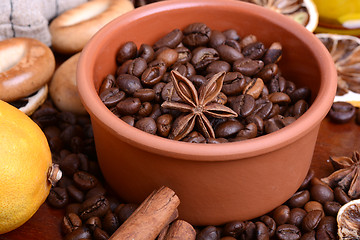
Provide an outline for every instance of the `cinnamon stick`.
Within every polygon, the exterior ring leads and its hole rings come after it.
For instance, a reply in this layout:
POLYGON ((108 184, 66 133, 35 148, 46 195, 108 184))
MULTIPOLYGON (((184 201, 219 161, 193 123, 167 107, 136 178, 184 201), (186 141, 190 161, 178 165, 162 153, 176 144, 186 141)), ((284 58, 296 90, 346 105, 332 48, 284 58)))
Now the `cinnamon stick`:
POLYGON ((164 240, 195 240, 196 238, 196 232, 192 225, 187 222, 183 220, 177 220, 173 222, 168 229, 166 234, 164 240))
POLYGON ((156 239, 162 229, 171 222, 178 216, 177 208, 180 203, 179 199, 175 192, 169 188, 163 186, 159 189, 155 191, 147 197, 128 219, 119 227, 109 239, 112 240, 123 240, 127 239, 146 240, 156 239))

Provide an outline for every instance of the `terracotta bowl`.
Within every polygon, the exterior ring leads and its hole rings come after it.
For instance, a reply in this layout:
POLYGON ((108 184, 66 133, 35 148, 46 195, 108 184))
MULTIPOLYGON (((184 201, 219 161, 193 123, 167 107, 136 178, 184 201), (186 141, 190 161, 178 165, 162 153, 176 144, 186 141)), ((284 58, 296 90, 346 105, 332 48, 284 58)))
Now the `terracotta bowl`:
POLYGON ((233 220, 243 220, 255 218, 270 211, 287 200, 298 188, 308 172, 311 162, 320 124, 330 108, 335 95, 337 79, 334 64, 328 52, 319 40, 303 27, 284 16, 255 5, 233 0, 183 1, 174 0, 155 3, 134 10, 116 19, 103 28, 94 36, 83 50, 79 62, 77 76, 78 89, 83 103, 91 117, 99 163, 105 179, 124 201, 140 203, 154 190, 164 185, 174 190, 181 200, 179 208, 180 217, 195 225, 217 225, 233 220), (211 29, 222 30, 233 28, 242 36, 253 34, 268 47, 274 41, 280 41, 284 49, 280 67, 285 78, 295 82, 297 86, 306 86, 312 89, 312 104, 308 111, 292 124, 276 132, 250 140, 239 142, 212 145, 180 142, 148 134, 130 126, 111 113, 101 101, 97 92, 104 77, 116 69, 115 56, 120 46, 127 41, 132 40, 139 46, 143 43, 152 44, 162 36, 176 28, 182 28, 194 22, 205 22, 211 29))

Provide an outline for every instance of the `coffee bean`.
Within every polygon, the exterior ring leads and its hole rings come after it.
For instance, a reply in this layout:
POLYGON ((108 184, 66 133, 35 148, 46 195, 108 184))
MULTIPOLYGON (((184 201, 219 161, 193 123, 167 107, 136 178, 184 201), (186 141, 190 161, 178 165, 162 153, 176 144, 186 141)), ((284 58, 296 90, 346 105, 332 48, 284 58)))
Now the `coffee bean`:
POLYGON ((342 206, 343 205, 351 201, 351 199, 344 190, 339 187, 335 187, 334 190, 334 197, 338 203, 339 202, 342 206))
POLYGON ((106 213, 109 209, 109 203, 107 199, 103 196, 94 196, 84 201, 81 206, 79 210, 79 215, 82 220, 86 220, 94 216, 101 217, 106 214, 106 213))
POLYGON ((112 107, 116 105, 117 103, 125 98, 125 92, 119 90, 121 89, 118 88, 110 88, 105 90, 100 94, 100 98, 103 103, 108 107, 112 107))
POLYGON ((136 114, 139 110, 141 106, 141 101, 137 98, 132 97, 128 97, 118 103, 116 106, 117 111, 122 115, 131 115, 136 114))
POLYGON ((208 42, 210 38, 211 34, 211 30, 206 24, 202 23, 195 23, 188 25, 183 31, 184 38, 183 39, 183 43, 188 46, 192 47, 196 47, 206 45, 208 42))
POLYGON ((225 43, 226 39, 226 38, 225 34, 217 30, 213 30, 210 37, 209 42, 209 46, 213 48, 215 48, 225 43))
POLYGON ((274 210, 273 214, 273 218, 277 225, 282 225, 288 222, 290 218, 290 208, 286 205, 280 205, 274 210))
POLYGON ((141 83, 145 85, 146 86, 153 86, 158 83, 160 82, 160 81, 163 77, 166 71, 166 64, 161 60, 158 59, 153 61, 148 64, 148 68, 145 70, 141 76, 141 83))
POLYGON ((301 225, 303 220, 307 213, 304 209, 300 208, 292 208, 290 211, 290 217, 288 221, 288 223, 294 225, 299 228, 301 228, 301 225))
POLYGON ((85 199, 88 199, 95 196, 104 196, 106 193, 106 189, 102 186, 98 184, 97 185, 88 191, 86 192, 85 199))
POLYGON ((71 203, 67 205, 65 210, 65 214, 76 213, 74 214, 78 215, 80 207, 81 207, 81 204, 79 203, 71 203))
POLYGON ((301 240, 316 240, 315 236, 316 234, 317 233, 313 230, 314 231, 307 232, 302 235, 301 240))
POLYGON ((98 181, 96 177, 89 173, 83 171, 79 171, 75 173, 74 172, 73 178, 74 182, 78 188, 84 191, 87 191, 95 187, 98 183, 98 181))
POLYGON ((308 232, 314 230, 318 225, 321 219, 322 219, 323 213, 321 210, 314 210, 309 212, 308 212, 304 218, 302 223, 302 227, 303 231, 308 232))
POLYGON ((113 234, 117 229, 120 225, 120 223, 117 216, 112 212, 110 211, 108 211, 104 217, 103 216, 102 223, 103 229, 107 232, 111 234, 113 234))
POLYGON ((142 88, 137 90, 136 90, 133 95, 133 97, 138 98, 142 102, 150 102, 154 100, 155 98, 155 90, 150 88, 142 88))
POLYGON ((282 55, 282 47, 281 43, 277 42, 275 42, 271 44, 271 45, 267 50, 264 56, 263 55, 263 60, 265 64, 266 65, 271 63, 275 63, 279 61, 282 55))
POLYGON ((261 42, 255 42, 247 45, 242 48, 242 54, 246 57, 253 59, 261 59, 265 52, 265 47, 263 43, 261 42))
POLYGON ((155 135, 157 131, 157 127, 156 123, 154 119, 150 117, 146 117, 137 121, 134 126, 135 127, 143 131, 155 135))
POLYGON ((174 30, 170 32, 163 37, 158 40, 153 46, 154 49, 157 50, 163 47, 175 48, 183 39, 183 33, 182 31, 178 29, 174 29, 174 30))
POLYGON ((95 240, 105 240, 109 239, 109 236, 105 231, 98 227, 96 227, 93 233, 94 239, 95 240))
POLYGON ((82 226, 82 222, 80 218, 77 214, 73 213, 69 213, 64 216, 61 225, 62 233, 65 235, 73 231, 82 226))
POLYGON ((218 138, 228 138, 233 136, 237 134, 240 130, 244 128, 244 126, 237 120, 228 120, 218 125, 215 130, 215 136, 218 138))
POLYGON ((273 103, 281 105, 285 105, 290 103, 291 101, 290 97, 285 93, 279 92, 275 92, 271 93, 268 97, 268 99, 273 103))
POLYGON ((244 224, 244 230, 240 235, 240 239, 255 239, 256 237, 256 225, 251 221, 245 221, 244 224))
POLYGON ((102 226, 101 219, 99 217, 95 216, 93 216, 86 220, 85 224, 87 228, 88 228, 92 231, 93 231, 97 228, 102 228, 102 226))
POLYGON ((233 63, 233 69, 247 76, 252 76, 258 73, 264 66, 264 65, 263 61, 259 60, 254 60, 250 58, 243 58, 238 60, 233 63))
POLYGON ((191 53, 190 49, 187 48, 183 46, 180 46, 175 48, 175 52, 176 50, 178 54, 177 64, 178 63, 184 64, 190 61, 192 57, 192 53, 191 53))
POLYGON ((267 226, 262 222, 259 222, 259 221, 255 223, 256 227, 256 239, 261 240, 269 240, 270 238, 267 226))
POLYGON ((207 226, 198 233, 196 239, 199 240, 213 240, 220 239, 220 234, 219 229, 218 229, 214 226, 207 226))
POLYGON ((309 187, 311 180, 314 176, 315 175, 315 171, 313 169, 309 169, 309 170, 299 189, 302 190, 309 187))
POLYGON ((296 192, 288 201, 288 203, 289 207, 294 208, 300 208, 304 206, 310 199, 310 192, 307 190, 301 190, 303 191, 296 192))
MULTIPOLYGON (((325 230, 325 233, 332 237, 329 239, 338 239, 334 236, 337 236, 337 230, 338 230, 336 218, 332 216, 326 216, 322 218, 317 227, 317 230, 325 230)), ((320 239, 324 239, 322 238, 317 238, 320 239)))
POLYGON ((135 76, 128 74, 120 74, 116 79, 116 84, 119 88, 121 90, 128 94, 132 95, 137 90, 141 88, 142 88, 142 86, 139 78, 135 76))
POLYGON ((167 137, 169 134, 171 129, 173 118, 171 114, 164 114, 160 116, 156 119, 156 126, 158 135, 159 135, 163 137, 167 137))
POLYGON ((139 57, 132 60, 130 65, 128 66, 127 73, 131 75, 133 75, 137 77, 140 77, 147 67, 147 63, 145 59, 140 57, 139 57))
MULTIPOLYGON (((222 59, 230 64, 234 63, 235 62, 240 59, 244 58, 243 54, 241 52, 234 48, 228 45, 224 44, 221 45, 216 48, 216 49, 221 59, 222 59)), ((238 70, 233 69, 236 71, 238 70)))
POLYGON ((177 61, 178 57, 178 52, 175 50, 167 47, 156 56, 156 60, 157 59, 164 62, 167 68, 168 67, 172 65, 177 61))
POLYGON ((261 78, 256 78, 256 79, 248 84, 243 91, 243 94, 246 94, 250 95, 256 99, 259 97, 264 87, 264 83, 261 78))
POLYGON ((319 202, 323 204, 324 203, 328 201, 333 201, 334 199, 334 194, 332 190, 328 187, 324 185, 318 184, 314 185, 310 188, 310 190, 311 198, 314 200, 319 202))
POLYGON ((91 239, 91 234, 89 229, 83 226, 82 226, 71 232, 66 235, 65 236, 65 240, 74 240, 87 239, 91 239))
POLYGON ((138 205, 137 204, 129 203, 127 204, 120 204, 115 211, 115 212, 117 215, 118 219, 121 224, 127 220, 131 215, 138 207, 138 205))
POLYGON ((243 221, 232 221, 227 223, 226 223, 224 227, 223 226, 222 234, 225 236, 231 236, 235 238, 237 238, 244 229, 245 227, 245 225, 243 221))
POLYGON ((116 58, 117 63, 120 64, 124 63, 127 60, 134 58, 137 54, 137 47, 135 43, 131 41, 128 41, 121 46, 117 53, 116 58))
POLYGON ((229 29, 227 30, 226 30, 222 32, 226 38, 226 39, 231 40, 239 41, 240 39, 240 38, 236 30, 234 29, 229 29))
POLYGON ((306 203, 304 207, 304 209, 308 212, 315 210, 319 210, 323 212, 323 207, 321 203, 317 201, 310 201, 306 203))
POLYGON ((329 117, 333 122, 341 124, 349 122, 354 116, 355 114, 355 108, 352 104, 345 102, 334 102, 332 105, 331 109, 329 111, 328 115, 329 117))
POLYGON ((99 89, 99 95, 101 95, 104 91, 109 89, 115 87, 115 76, 112 74, 108 74, 102 82, 99 89))
POLYGON ((71 185, 66 188, 66 189, 70 197, 77 202, 83 202, 84 198, 84 193, 79 189, 75 186, 73 185, 71 185))
POLYGON ((151 62, 154 58, 154 50, 150 45, 146 44, 141 44, 141 45, 138 52, 139 57, 143 58, 144 60, 145 58, 146 63, 147 63, 151 62))
POLYGON ((327 215, 335 217, 337 216, 338 212, 342 205, 338 202, 332 201, 328 201, 324 203, 323 207, 324 211, 326 214, 327 215))
POLYGON ((262 79, 266 84, 268 82, 277 75, 279 71, 278 65, 274 63, 270 63, 272 64, 265 65, 255 76, 262 79))
POLYGON ((220 60, 219 60, 211 62, 207 67, 206 70, 207 73, 217 73, 222 71, 229 72, 231 70, 231 66, 228 62, 220 60))
POLYGON ((264 215, 260 217, 260 220, 266 225, 268 230, 269 236, 270 237, 274 236, 276 228, 276 224, 274 220, 274 219, 267 215, 264 215))
POLYGON ((198 70, 202 70, 206 68, 209 64, 217 60, 219 60, 219 53, 213 48, 199 47, 195 49, 194 49, 192 53, 193 57, 192 55, 191 63, 197 71, 198 70))
POLYGON ((149 102, 143 102, 140 107, 139 111, 137 112, 137 116, 140 118, 149 116, 152 112, 152 107, 153 105, 149 102))
POLYGON ((68 204, 69 198, 68 194, 65 188, 57 187, 52 187, 47 198, 47 203, 51 206, 55 208, 62 208, 68 204))
POLYGON ((301 235, 301 231, 294 225, 288 224, 284 224, 279 226, 278 226, 276 230, 276 235, 279 240, 296 240, 300 239, 301 235))

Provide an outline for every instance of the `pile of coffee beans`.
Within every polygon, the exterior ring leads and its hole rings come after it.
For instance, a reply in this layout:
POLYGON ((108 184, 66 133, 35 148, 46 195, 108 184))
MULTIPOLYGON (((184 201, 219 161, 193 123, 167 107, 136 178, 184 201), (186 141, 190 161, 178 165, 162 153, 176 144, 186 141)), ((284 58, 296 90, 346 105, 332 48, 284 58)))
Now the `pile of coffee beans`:
MULTIPOLYGON (((32 115, 33 120, 42 128, 48 140, 52 152, 53 162, 58 163, 63 173, 63 178, 52 188, 46 202, 52 207, 65 209, 65 215, 63 219, 61 228, 65 239, 69 240, 80 239, 92 239, 99 240, 108 239, 115 231, 137 208, 138 204, 124 202, 117 198, 107 186, 99 169, 97 161, 91 124, 88 116, 77 116, 69 112, 60 112, 48 101, 32 115)), ((233 221, 220 226, 195 227, 198 240, 230 240, 239 239, 244 240, 257 239, 261 240, 268 239, 309 239, 337 239, 337 232, 336 215, 341 206, 352 200, 340 187, 331 188, 314 176, 314 171, 310 170, 297 192, 286 202, 269 213, 258 218, 245 221, 233 221)))
POLYGON ((151 134, 167 137, 178 117, 183 113, 179 110, 161 108, 163 101, 184 102, 178 95, 172 81, 170 71, 175 70, 192 82, 198 91, 216 73, 225 71, 226 73, 222 89, 215 101, 232 109, 239 116, 232 118, 216 118, 207 116, 214 130, 217 141, 204 136, 199 128, 195 127, 193 132, 181 140, 199 143, 213 143, 244 140, 273 132, 290 124, 302 115, 309 108, 311 91, 306 87, 297 87, 294 82, 283 77, 277 63, 282 55, 282 45, 278 42, 274 42, 270 46, 266 46, 253 35, 239 36, 236 30, 232 29, 221 31, 213 30, 203 23, 192 23, 182 30, 175 29, 159 39, 153 46, 144 43, 139 47, 132 41, 125 42, 118 51, 116 59, 118 67, 115 73, 111 73, 104 79, 99 91, 99 95, 104 104, 117 116, 129 124, 151 134))

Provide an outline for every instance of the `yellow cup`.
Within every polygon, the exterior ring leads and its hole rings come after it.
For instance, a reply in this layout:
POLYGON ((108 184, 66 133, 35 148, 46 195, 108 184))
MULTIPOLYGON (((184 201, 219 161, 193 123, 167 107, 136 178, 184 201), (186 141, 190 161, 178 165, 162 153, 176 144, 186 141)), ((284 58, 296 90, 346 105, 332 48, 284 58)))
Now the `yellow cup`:
POLYGON ((317 28, 314 32, 323 32, 343 34, 360 36, 360 0, 313 0, 317 7, 319 14, 319 23, 317 28))

